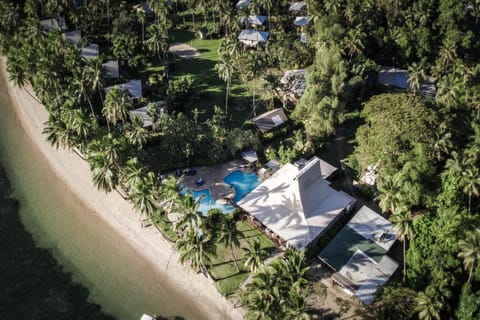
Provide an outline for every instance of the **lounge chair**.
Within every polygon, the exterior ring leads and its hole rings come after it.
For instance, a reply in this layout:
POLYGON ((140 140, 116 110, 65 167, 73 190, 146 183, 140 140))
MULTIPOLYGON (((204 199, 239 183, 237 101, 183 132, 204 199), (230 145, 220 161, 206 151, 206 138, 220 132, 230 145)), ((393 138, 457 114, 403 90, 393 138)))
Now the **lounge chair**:
POLYGON ((176 171, 176 177, 181 177, 183 173, 182 174, 182 170, 178 169, 176 171))
POLYGON ((204 184, 206 182, 202 179, 204 178, 200 178, 195 181, 195 182, 197 186, 200 186, 204 184))

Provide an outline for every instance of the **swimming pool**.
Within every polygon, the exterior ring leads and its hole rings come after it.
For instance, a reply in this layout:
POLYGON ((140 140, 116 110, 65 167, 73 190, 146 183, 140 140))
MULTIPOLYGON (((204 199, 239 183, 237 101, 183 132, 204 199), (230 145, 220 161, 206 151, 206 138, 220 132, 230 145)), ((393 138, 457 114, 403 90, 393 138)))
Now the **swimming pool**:
POLYGON ((238 170, 230 173, 224 178, 224 182, 231 185, 235 188, 236 193, 235 195, 234 202, 240 201, 244 196, 250 192, 260 184, 261 180, 257 174, 253 173, 246 173, 238 170))
MULTIPOLYGON (((239 201, 261 183, 259 176, 254 173, 246 173, 238 170, 230 173, 224 178, 224 182, 233 186, 235 190, 235 196, 233 200, 235 202, 239 201)), ((212 209, 218 209, 226 213, 231 213, 234 209, 233 205, 219 204, 212 198, 209 188, 197 191, 191 191, 185 190, 181 192, 190 192, 195 199, 201 198, 200 199, 199 211, 205 214, 212 209)))

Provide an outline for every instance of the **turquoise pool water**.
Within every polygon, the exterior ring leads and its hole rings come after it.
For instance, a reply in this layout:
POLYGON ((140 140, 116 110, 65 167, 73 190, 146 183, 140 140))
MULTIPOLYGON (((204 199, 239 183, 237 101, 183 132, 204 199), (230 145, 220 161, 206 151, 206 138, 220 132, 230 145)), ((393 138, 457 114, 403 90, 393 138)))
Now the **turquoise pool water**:
MULTIPOLYGON (((244 196, 250 192, 261 183, 261 179, 254 173, 245 173, 241 171, 237 170, 232 172, 224 178, 224 182, 233 186, 235 190, 235 195, 234 202, 240 201, 244 196)), ((211 196, 209 188, 197 191, 191 191, 195 199, 201 198, 200 201, 199 211, 205 214, 212 209, 218 209, 226 213, 231 213, 235 208, 231 205, 221 204, 217 204, 215 200, 211 196)))
POLYGON ((224 182, 231 185, 235 188, 236 195, 234 199, 234 203, 240 201, 244 196, 250 192, 260 184, 261 180, 257 174, 253 173, 246 173, 238 170, 232 172, 224 178, 224 182))

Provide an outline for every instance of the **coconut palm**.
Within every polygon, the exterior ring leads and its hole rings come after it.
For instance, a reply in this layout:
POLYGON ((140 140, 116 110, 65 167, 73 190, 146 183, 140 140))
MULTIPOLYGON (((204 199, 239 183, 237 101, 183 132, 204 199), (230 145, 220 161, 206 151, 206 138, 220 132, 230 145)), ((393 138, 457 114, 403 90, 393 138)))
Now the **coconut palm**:
POLYGON ((155 211, 157 211, 158 195, 159 186, 155 175, 153 172, 149 172, 141 179, 136 180, 133 185, 129 192, 129 196, 133 203, 134 208, 140 211, 141 215, 145 215, 149 219, 151 218, 155 211))
POLYGON ((225 112, 227 115, 228 111, 228 98, 230 94, 231 84, 231 79, 233 75, 234 69, 234 65, 221 58, 218 63, 214 66, 217 71, 219 76, 222 80, 226 82, 227 88, 226 87, 225 106, 225 112))
POLYGON ((183 233, 182 237, 176 242, 176 248, 179 253, 179 259, 181 263, 185 263, 187 260, 190 261, 190 265, 194 270, 198 272, 207 270, 205 264, 210 262, 210 257, 214 251, 214 247, 212 246, 211 242, 206 240, 203 235, 201 231, 197 229, 191 229, 184 233, 183 233))
POLYGON ((426 78, 425 72, 422 65, 415 62, 408 67, 408 79, 407 81, 411 90, 415 93, 419 92, 422 83, 426 78))
POLYGON ((418 294, 416 298, 417 306, 415 310, 419 312, 418 315, 418 319, 423 320, 439 320, 441 319, 440 315, 440 311, 443 306, 442 302, 438 300, 436 296, 429 292, 428 288, 427 286, 427 290, 418 294))
POLYGON ((405 282, 406 274, 406 240, 413 238, 413 219, 410 211, 404 207, 401 207, 392 215, 391 219, 394 229, 397 233, 397 237, 403 244, 403 282, 405 282))
POLYGON ((98 189, 107 193, 114 189, 118 185, 119 177, 118 167, 112 162, 104 155, 97 153, 96 156, 87 158, 91 170, 93 183, 98 189))
POLYGON ((145 168, 138 163, 138 159, 136 157, 129 159, 126 163, 122 168, 121 176, 121 180, 123 185, 128 191, 134 188, 137 183, 141 183, 144 178, 145 174, 145 168))
POLYGON ((128 111, 132 106, 132 102, 128 92, 117 87, 113 87, 108 93, 105 100, 105 104, 102 109, 102 113, 105 117, 107 121, 107 124, 110 123, 114 125, 119 121, 122 121, 123 125, 125 125, 125 121, 128 115, 128 111))
POLYGON ((468 196, 468 211, 470 211, 471 207, 471 201, 472 195, 479 196, 480 194, 480 170, 476 167, 469 167, 471 168, 466 168, 462 173, 462 183, 464 187, 463 190, 468 196))
POLYGON ((389 211, 394 214, 401 202, 400 195, 401 186, 400 175, 398 174, 392 175, 386 174, 377 182, 377 187, 379 194, 376 198, 376 200, 380 200, 379 205, 383 213, 389 211))
POLYGON ((217 241, 221 243, 230 248, 230 252, 233 259, 238 272, 240 272, 240 268, 239 268, 236 256, 234 252, 234 247, 240 247, 240 243, 239 239, 242 233, 237 227, 237 222, 233 214, 227 214, 221 219, 221 223, 220 227, 218 231, 218 236, 217 241))
POLYGON ((131 121, 131 126, 128 128, 126 136, 132 145, 137 146, 138 149, 141 149, 142 147, 146 142, 148 133, 144 126, 143 125, 143 120, 142 120, 138 117, 134 117, 131 121))
POLYGON ((245 253, 244 255, 245 259, 244 265, 253 273, 257 271, 263 264, 263 260, 268 254, 266 250, 262 247, 260 242, 258 238, 255 238, 253 242, 249 244, 249 247, 243 249, 245 253))
POLYGON ((147 32, 148 38, 145 42, 147 48, 153 55, 157 55, 158 59, 165 63, 166 61, 166 54, 168 50, 169 45, 168 40, 168 34, 167 30, 163 25, 154 23, 147 28, 147 32))
POLYGON ((180 197, 180 184, 178 180, 173 176, 171 176, 162 180, 160 197, 161 201, 166 202, 165 209, 169 212, 173 205, 179 205, 180 197))
POLYGON ((46 139, 50 142, 51 145, 57 149, 60 147, 70 147, 73 143, 73 138, 70 131, 68 129, 66 123, 62 119, 59 112, 50 112, 48 121, 46 122, 42 133, 46 135, 46 139))
POLYGON ((243 305, 248 306, 247 319, 281 319, 282 317, 281 306, 284 304, 285 298, 281 293, 278 287, 280 279, 273 268, 268 266, 262 268, 252 277, 252 281, 246 285, 246 289, 243 296, 243 305))
POLYGON ((181 206, 177 206, 177 213, 179 217, 175 224, 174 228, 177 232, 193 230, 198 231, 203 224, 203 217, 199 210, 200 203, 200 199, 195 199, 190 193, 182 197, 181 206))
POLYGON ((470 283, 473 271, 478 264, 480 260, 480 229, 478 228, 473 230, 466 233, 465 240, 460 240, 458 244, 460 251, 457 256, 462 259, 463 259, 463 263, 465 268, 469 273, 468 282, 470 283))

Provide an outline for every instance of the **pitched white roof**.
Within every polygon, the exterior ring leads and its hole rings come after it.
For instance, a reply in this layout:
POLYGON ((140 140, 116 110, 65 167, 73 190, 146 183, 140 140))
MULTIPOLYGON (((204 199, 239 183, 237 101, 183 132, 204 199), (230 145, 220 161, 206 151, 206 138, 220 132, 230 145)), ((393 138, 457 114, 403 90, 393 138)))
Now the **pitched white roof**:
POLYGON ((111 78, 118 78, 119 76, 119 65, 117 60, 111 60, 102 64, 105 70, 107 76, 111 78))
POLYGON ((130 80, 130 81, 120 84, 113 86, 112 86, 105 88, 105 91, 108 95, 108 93, 113 87, 117 87, 121 89, 122 90, 126 90, 130 93, 132 97, 137 98, 141 98, 142 96, 142 89, 141 80, 130 80))
POLYGON ((391 222, 386 219, 368 207, 364 205, 352 218, 347 225, 356 232, 365 238, 370 240, 388 251, 397 239, 396 233, 391 222))
POLYGON ((98 44, 91 44, 86 47, 81 48, 80 55, 84 58, 88 60, 98 57, 99 53, 99 48, 98 44))
POLYGON ((383 66, 380 71, 378 75, 378 82, 384 85, 394 86, 405 89, 408 88, 408 81, 407 83, 408 75, 408 71, 404 69, 401 69, 393 67, 387 67, 383 66))
POLYGON ((298 12, 299 11, 304 7, 306 6, 306 3, 303 1, 299 2, 294 2, 290 5, 289 10, 290 11, 298 12))
POLYGON ((354 290, 353 294, 366 305, 368 305, 372 303, 379 288, 388 282, 388 281, 398 267, 398 263, 385 254, 378 263, 377 263, 361 250, 357 249, 357 250, 347 263, 338 272, 338 273, 349 280, 354 286, 349 288, 354 290))
POLYGON ((248 18, 248 24, 252 25, 256 25, 258 26, 263 25, 264 21, 266 20, 266 16, 258 15, 249 15, 248 18))
POLYGON ((41 20, 39 23, 41 27, 42 28, 47 31, 54 30, 62 30, 66 29, 65 17, 61 17, 58 20, 54 18, 41 20))
POLYGON ((294 165, 290 164, 285 165, 236 204, 260 221, 267 227, 285 240, 289 245, 302 250, 333 224, 343 210, 354 205, 355 199, 347 194, 330 187, 328 182, 322 177, 319 158, 314 157, 301 169, 294 165))
POLYGON ((259 43, 265 43, 267 40, 269 36, 269 32, 259 31, 258 31, 251 29, 245 29, 243 30, 242 30, 238 37, 238 40, 250 46, 254 46, 258 44, 259 43))
POLYGON ((245 6, 248 6, 250 4, 250 0, 239 0, 236 5, 236 8, 239 9, 245 6))
POLYGON ((308 24, 309 18, 305 16, 298 16, 300 17, 296 17, 294 21, 294 25, 297 26, 306 26, 308 24))
POLYGON ((152 126, 153 122, 151 117, 152 116, 148 115, 148 107, 146 106, 139 108, 129 111, 129 115, 132 120, 134 118, 137 117, 141 119, 143 123, 143 127, 148 127, 152 126))
POLYGON ((81 31, 82 30, 75 30, 67 32, 66 32, 62 34, 65 39, 67 43, 77 45, 80 43, 82 34, 81 31))

